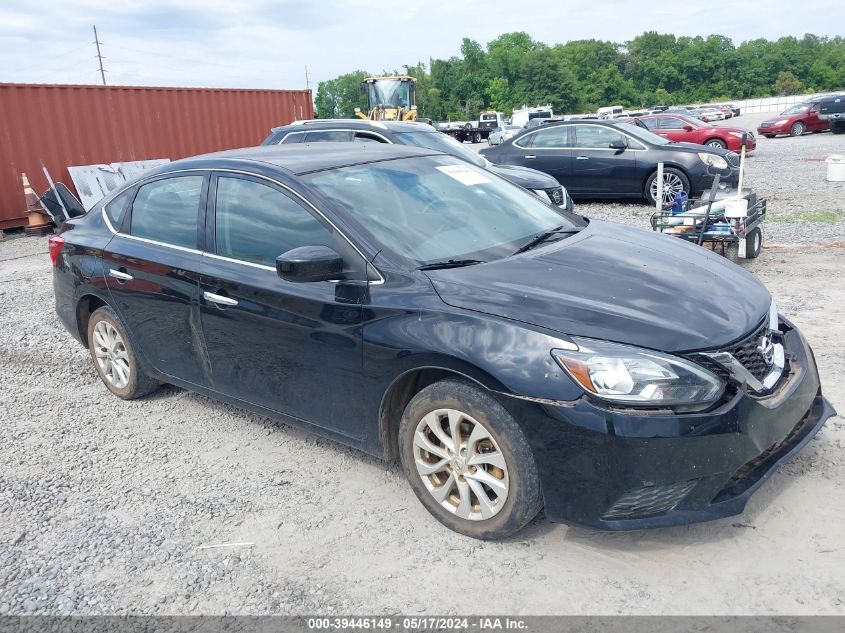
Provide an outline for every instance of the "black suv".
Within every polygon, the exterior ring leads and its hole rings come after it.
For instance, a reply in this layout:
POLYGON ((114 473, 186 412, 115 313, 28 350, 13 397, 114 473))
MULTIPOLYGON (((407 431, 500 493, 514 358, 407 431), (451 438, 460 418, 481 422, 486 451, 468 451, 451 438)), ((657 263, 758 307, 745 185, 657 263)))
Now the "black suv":
POLYGON ((559 207, 572 211, 572 201, 566 190, 556 179, 541 171, 525 167, 508 165, 496 165, 428 124, 409 122, 388 122, 353 119, 319 119, 294 122, 289 125, 274 128, 261 145, 321 142, 375 142, 416 146, 446 153, 488 170, 512 183, 529 190, 559 207))

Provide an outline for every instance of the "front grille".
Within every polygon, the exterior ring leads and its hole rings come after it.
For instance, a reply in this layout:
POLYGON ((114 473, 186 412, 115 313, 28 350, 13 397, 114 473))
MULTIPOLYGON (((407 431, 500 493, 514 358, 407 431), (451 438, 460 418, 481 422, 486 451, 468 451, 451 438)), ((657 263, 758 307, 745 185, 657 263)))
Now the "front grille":
POLYGON ((762 381, 771 370, 771 366, 765 359, 758 348, 761 340, 768 332, 768 323, 766 320, 751 336, 747 337, 744 341, 733 347, 725 350, 732 354, 754 377, 762 381))
POLYGON ((734 167, 738 167, 740 162, 740 158, 738 154, 734 152, 728 152, 725 154, 725 158, 729 164, 734 167))
POLYGON ((545 190, 551 202, 556 205, 561 205, 564 201, 563 191, 562 187, 553 188, 545 190))
POLYGON ((654 486, 646 486, 628 492, 619 497, 609 509, 604 513, 603 518, 613 520, 638 518, 657 515, 667 512, 675 507, 692 489, 697 481, 688 481, 676 482, 671 484, 654 486))
POLYGON ((761 129, 762 128, 767 128, 772 127, 772 123, 770 122, 764 122, 760 124, 761 129))
MULTIPOLYGON (((726 352, 730 354, 746 368, 757 380, 762 381, 772 370, 772 365, 767 362, 758 348, 761 340, 768 332, 769 325, 766 319, 762 324, 740 342, 727 347, 710 351, 711 353, 726 352)), ((718 362, 702 354, 696 354, 692 360, 702 365, 726 381, 730 380, 731 376, 729 370, 718 362)))

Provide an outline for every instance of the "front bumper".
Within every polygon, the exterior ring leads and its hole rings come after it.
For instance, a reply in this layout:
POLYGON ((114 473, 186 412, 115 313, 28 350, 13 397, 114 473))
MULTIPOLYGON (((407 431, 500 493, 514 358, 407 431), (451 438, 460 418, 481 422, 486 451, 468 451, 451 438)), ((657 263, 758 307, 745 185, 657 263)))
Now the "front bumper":
POLYGON ((741 388, 714 410, 700 413, 662 414, 604 409, 584 398, 568 406, 522 404, 519 414, 534 452, 543 487, 546 515, 550 520, 577 523, 605 530, 629 530, 659 527, 710 520, 741 513, 751 495, 786 461, 806 444, 835 412, 822 395, 813 353, 799 331, 789 324, 783 339, 790 368, 773 393, 763 398, 754 398, 741 388))
POLYGON ((791 123, 785 123, 787 124, 774 125, 770 127, 766 127, 758 126, 757 131, 758 135, 768 135, 789 134, 791 130, 791 123))

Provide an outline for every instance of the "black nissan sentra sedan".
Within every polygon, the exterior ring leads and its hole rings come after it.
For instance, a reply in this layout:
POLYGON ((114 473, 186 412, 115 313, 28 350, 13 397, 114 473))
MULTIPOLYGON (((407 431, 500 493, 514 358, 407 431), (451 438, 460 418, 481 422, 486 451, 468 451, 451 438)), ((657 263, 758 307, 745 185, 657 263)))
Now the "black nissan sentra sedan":
POLYGON ((412 489, 431 514, 453 530, 478 538, 500 538, 519 530, 544 507, 547 518, 607 529, 639 529, 705 520, 740 513, 751 495, 781 463, 804 446, 834 412, 822 395, 813 353, 797 328, 778 314, 767 290, 751 275, 717 255, 670 237, 580 217, 553 206, 475 165, 429 150, 399 145, 318 143, 253 148, 176 161, 109 195, 84 217, 68 221, 50 241, 57 311, 68 330, 87 347, 105 386, 120 398, 138 398, 167 382, 306 428, 386 459, 400 458, 412 489))

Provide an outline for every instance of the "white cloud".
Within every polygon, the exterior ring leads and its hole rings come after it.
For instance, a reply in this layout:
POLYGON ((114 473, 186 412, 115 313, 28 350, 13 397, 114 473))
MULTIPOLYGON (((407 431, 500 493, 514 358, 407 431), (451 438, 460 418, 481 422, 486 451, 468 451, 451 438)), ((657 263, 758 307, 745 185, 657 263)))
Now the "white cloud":
POLYGON ((315 0, 259 1, 146 0, 142 3, 119 0, 75 0, 59 3, 48 0, 7 0, 0 10, 0 81, 99 83, 91 25, 98 25, 109 83, 125 84, 293 88, 304 87, 307 63, 314 88, 317 82, 357 68, 376 72, 401 68, 405 64, 458 54, 462 36, 485 43, 504 32, 522 30, 549 44, 588 37, 623 42, 648 29, 693 36, 720 33, 739 41, 761 37, 774 38, 808 32, 832 36, 841 24, 830 18, 841 11, 841 0, 811 0, 802 3, 801 20, 783 18, 795 4, 781 0, 773 0, 762 6, 735 0, 647 4, 613 0, 521 4, 515 0, 470 0, 463 2, 440 0, 315 0))

